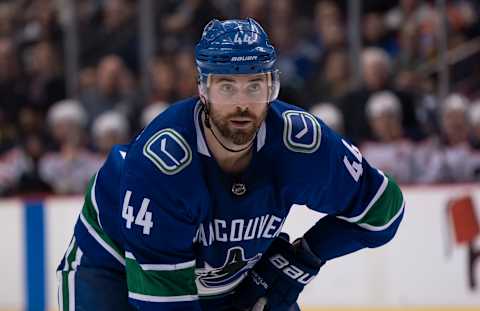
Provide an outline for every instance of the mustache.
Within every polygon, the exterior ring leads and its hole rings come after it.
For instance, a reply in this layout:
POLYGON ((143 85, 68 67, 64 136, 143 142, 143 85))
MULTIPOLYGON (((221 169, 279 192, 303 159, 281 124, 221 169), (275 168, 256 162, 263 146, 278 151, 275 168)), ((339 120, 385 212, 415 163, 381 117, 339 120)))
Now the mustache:
POLYGON ((247 117, 251 119, 255 119, 255 117, 253 114, 252 115, 248 109, 243 109, 237 108, 237 112, 231 114, 226 117, 228 118, 243 117, 247 117))

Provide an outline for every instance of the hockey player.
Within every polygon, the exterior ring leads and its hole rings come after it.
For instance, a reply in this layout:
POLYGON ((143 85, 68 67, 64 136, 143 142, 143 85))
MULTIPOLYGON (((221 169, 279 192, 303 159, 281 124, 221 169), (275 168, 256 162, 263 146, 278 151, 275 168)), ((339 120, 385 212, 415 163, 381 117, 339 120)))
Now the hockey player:
POLYGON ((86 192, 84 205, 75 227, 74 236, 58 269, 60 310, 252 310, 299 310, 296 301, 303 288, 314 277, 325 262, 366 247, 378 247, 392 239, 402 218, 404 207, 402 193, 393 180, 368 164, 357 148, 331 130, 320 120, 299 108, 277 100, 280 85, 278 72, 275 68, 276 52, 260 25, 252 19, 219 21, 214 19, 205 27, 202 37, 195 49, 199 96, 176 103, 151 122, 130 144, 114 147, 102 167, 92 179, 86 192), (313 210, 328 214, 306 232, 302 238, 290 243, 281 230, 292 204, 306 204, 313 210))

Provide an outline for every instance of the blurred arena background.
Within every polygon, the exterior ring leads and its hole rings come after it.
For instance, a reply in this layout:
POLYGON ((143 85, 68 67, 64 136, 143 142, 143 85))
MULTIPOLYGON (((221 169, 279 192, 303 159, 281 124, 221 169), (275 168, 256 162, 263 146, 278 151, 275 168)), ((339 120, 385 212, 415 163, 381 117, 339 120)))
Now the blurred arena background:
MULTIPOLYGON (((209 19, 254 17, 264 26, 279 53, 278 63, 282 81, 280 98, 312 112, 355 143, 370 162, 391 175, 402 185, 407 201, 405 219, 397 238, 383 249, 363 251, 328 264, 301 296, 301 303, 307 310, 480 310, 480 186, 480 3, 476 0, 342 0, 182 0, 0 0, 0 218, 2 222, 0 229, 0 311, 56 310, 55 268, 65 249, 82 202, 81 195, 89 178, 98 169, 112 144, 126 142, 159 113, 178 99, 196 95, 197 89, 193 47, 209 19)), ((296 224, 315 221, 321 215, 313 215, 300 205, 286 224, 286 231, 300 235, 296 224)))

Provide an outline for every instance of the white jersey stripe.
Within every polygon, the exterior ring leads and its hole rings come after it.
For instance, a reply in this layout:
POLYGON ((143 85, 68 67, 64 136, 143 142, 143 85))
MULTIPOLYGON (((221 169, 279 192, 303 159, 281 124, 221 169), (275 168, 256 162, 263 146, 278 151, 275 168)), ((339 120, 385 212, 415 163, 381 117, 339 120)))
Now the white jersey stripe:
POLYGON ((70 267, 69 266, 68 257, 69 257, 72 250, 75 244, 75 237, 72 237, 72 239, 68 247, 64 259, 65 257, 65 262, 64 266, 62 270, 64 271, 68 271, 70 267))
POLYGON ((266 125, 265 121, 263 121, 258 131, 257 138, 257 151, 260 151, 265 144, 266 138, 266 125))
POLYGON ((61 271, 57 271, 58 290, 57 293, 58 297, 57 297, 60 310, 58 311, 64 311, 63 304, 63 280, 62 273, 61 271))
POLYGON ((134 257, 133 253, 126 251, 125 253, 125 257, 133 260, 136 260, 135 255, 134 257))
POLYGON ((76 270, 79 265, 80 265, 82 256, 83 256, 83 251, 77 245, 77 250, 75 259, 72 263, 72 270, 76 270))
MULTIPOLYGON (((177 270, 194 267, 196 262, 197 261, 193 260, 191 261, 175 264, 140 264, 140 267, 145 271, 172 271, 177 270)), ((125 257, 134 260, 136 260, 135 256, 130 252, 125 252, 125 257)))
POLYGON ((69 310, 67 311, 75 311, 75 275, 76 271, 70 271, 68 274, 68 292, 69 310))
POLYGON ((352 217, 337 216, 337 218, 344 220, 351 223, 355 223, 362 219, 368 212, 383 194, 388 184, 388 178, 379 170, 377 171, 383 176, 383 180, 381 185, 377 191, 375 195, 367 206, 365 210, 359 215, 352 217))
POLYGON ((108 252, 123 265, 125 266, 125 259, 118 253, 106 242, 102 239, 94 229, 88 222, 81 213, 80 216, 81 221, 88 231, 100 245, 104 247, 107 251, 108 252))
POLYGON ((371 231, 380 231, 384 230, 390 226, 401 214, 404 209, 405 205, 405 201, 402 202, 402 207, 398 210, 394 217, 387 223, 381 226, 374 226, 366 223, 362 223, 358 224, 358 226, 371 231))
POLYGON ((140 265, 142 269, 146 271, 150 270, 155 271, 170 271, 177 270, 194 267, 195 265, 195 260, 192 260, 192 261, 175 264, 167 265, 169 264, 142 264, 140 265))
POLYGON ((208 149, 199 123, 200 113, 202 105, 201 101, 199 100, 198 100, 195 107, 194 112, 194 121, 196 133, 197 143, 197 149, 199 153, 204 155, 210 157, 210 154, 208 149))
POLYGON ((146 295, 130 292, 129 291, 128 297, 132 299, 149 302, 177 302, 190 301, 194 301, 198 300, 198 295, 194 295, 172 296, 156 296, 146 295))
POLYGON ((99 209, 97 204, 95 192, 97 179, 98 175, 98 171, 95 176, 94 182, 91 189, 91 200, 95 210, 96 210, 97 216, 97 220, 100 227, 101 228, 103 229, 100 219, 99 209))

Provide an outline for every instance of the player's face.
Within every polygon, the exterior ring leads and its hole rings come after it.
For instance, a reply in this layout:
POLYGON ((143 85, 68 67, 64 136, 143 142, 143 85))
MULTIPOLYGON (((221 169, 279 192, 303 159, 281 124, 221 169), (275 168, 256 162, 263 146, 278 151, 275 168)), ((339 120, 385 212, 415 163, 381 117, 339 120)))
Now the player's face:
POLYGON ((257 74, 255 75, 216 75, 212 76, 208 94, 210 105, 210 117, 212 122, 218 129, 223 136, 239 146, 248 143, 254 136, 266 116, 268 107, 267 103, 269 94, 268 88, 269 82, 269 74, 257 74))

